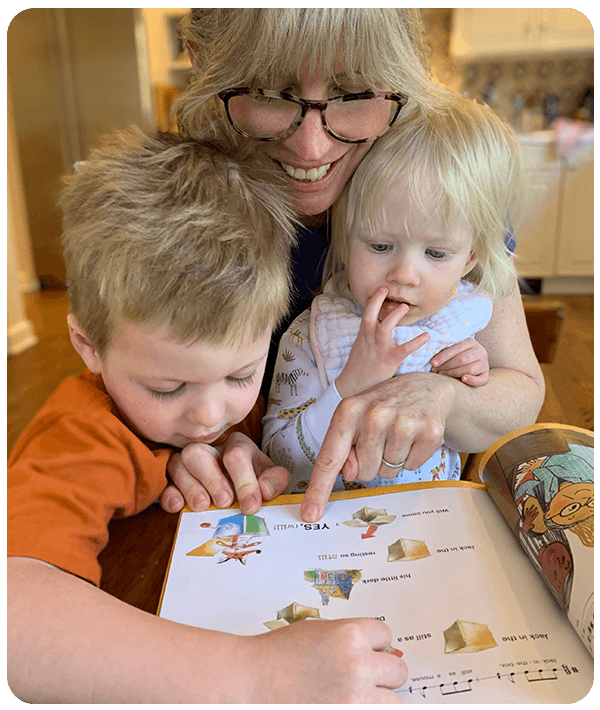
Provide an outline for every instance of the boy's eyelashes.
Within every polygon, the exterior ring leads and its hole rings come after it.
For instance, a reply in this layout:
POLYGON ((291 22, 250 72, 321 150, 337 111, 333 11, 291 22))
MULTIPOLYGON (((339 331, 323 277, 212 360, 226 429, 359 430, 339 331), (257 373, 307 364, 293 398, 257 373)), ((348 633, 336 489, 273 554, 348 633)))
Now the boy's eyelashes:
POLYGON ((156 390, 148 387, 148 390, 152 396, 158 399, 166 399, 175 398, 181 395, 185 391, 186 387, 186 383, 183 383, 173 390, 166 391, 160 390, 156 390))
POLYGON ((256 374, 256 370, 248 376, 238 378, 236 377, 227 377, 226 379, 227 381, 240 387, 248 386, 253 383, 256 374))
MULTIPOLYGON (((149 387, 147 388, 152 397, 159 399, 172 399, 182 395, 187 388, 187 383, 183 383, 174 389, 166 391, 164 390, 157 390, 149 387)), ((225 377, 225 381, 231 384, 241 387, 245 387, 251 385, 254 381, 256 370, 248 376, 242 377, 237 377, 229 376, 225 377)))

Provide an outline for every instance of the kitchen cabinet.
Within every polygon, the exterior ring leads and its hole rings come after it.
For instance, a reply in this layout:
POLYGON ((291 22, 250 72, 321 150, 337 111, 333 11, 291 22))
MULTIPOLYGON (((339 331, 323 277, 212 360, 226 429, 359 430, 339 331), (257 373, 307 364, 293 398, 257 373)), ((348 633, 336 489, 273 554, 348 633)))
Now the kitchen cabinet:
POLYGON ((593 248, 593 180, 594 176, 593 143, 583 145, 577 153, 569 158, 560 158, 555 155, 553 135, 550 131, 520 137, 520 146, 525 176, 525 182, 520 215, 514 221, 516 240, 515 262, 519 276, 531 279, 543 279, 543 293, 583 292, 591 286, 594 271, 593 248))
POLYGON ((592 25, 586 16, 577 10, 568 8, 455 8, 453 14, 450 53, 456 61, 467 61, 478 59, 511 58, 539 56, 545 56, 561 52, 593 51, 594 41, 592 25))

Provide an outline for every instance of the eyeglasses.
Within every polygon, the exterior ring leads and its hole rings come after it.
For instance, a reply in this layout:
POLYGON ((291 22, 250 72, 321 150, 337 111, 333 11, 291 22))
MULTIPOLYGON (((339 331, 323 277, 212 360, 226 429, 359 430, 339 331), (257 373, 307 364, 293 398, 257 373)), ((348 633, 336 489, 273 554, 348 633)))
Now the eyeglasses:
POLYGON ((400 93, 367 91, 335 97, 323 102, 305 100, 284 92, 245 88, 235 88, 220 92, 218 96, 224 103, 229 122, 237 132, 247 137, 266 142, 278 140, 288 136, 299 127, 308 111, 314 109, 319 110, 324 129, 334 138, 345 143, 363 143, 375 139, 387 130, 397 118, 408 97, 400 93))

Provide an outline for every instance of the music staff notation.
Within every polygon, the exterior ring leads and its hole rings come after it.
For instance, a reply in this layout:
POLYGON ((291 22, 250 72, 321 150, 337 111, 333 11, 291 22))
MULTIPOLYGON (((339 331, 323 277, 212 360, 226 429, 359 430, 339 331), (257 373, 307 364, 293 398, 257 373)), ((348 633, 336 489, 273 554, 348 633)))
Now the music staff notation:
POLYGON ((426 697, 428 692, 439 691, 442 696, 446 696, 472 692, 472 684, 495 680, 501 681, 506 680, 514 684, 516 680, 520 677, 530 683, 544 681, 554 681, 559 679, 558 673, 562 672, 566 675, 570 675, 579 671, 576 667, 570 668, 564 664, 561 668, 551 668, 504 673, 499 672, 494 675, 478 678, 473 678, 429 685, 419 686, 409 686, 395 691, 400 694, 408 694, 419 693, 422 697, 426 697))

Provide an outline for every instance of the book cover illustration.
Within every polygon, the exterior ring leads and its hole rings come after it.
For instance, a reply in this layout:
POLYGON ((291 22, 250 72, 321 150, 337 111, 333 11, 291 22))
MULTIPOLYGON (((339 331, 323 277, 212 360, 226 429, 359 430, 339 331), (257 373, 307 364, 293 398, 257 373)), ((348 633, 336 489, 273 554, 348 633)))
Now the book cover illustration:
POLYGON ((593 654, 593 566, 594 544, 594 457, 593 438, 588 431, 573 427, 538 424, 500 440, 480 468, 480 474, 499 506, 505 506, 504 512, 522 546, 558 604, 566 613, 588 648, 593 654), (512 511, 506 503, 507 499, 515 503, 512 511))

